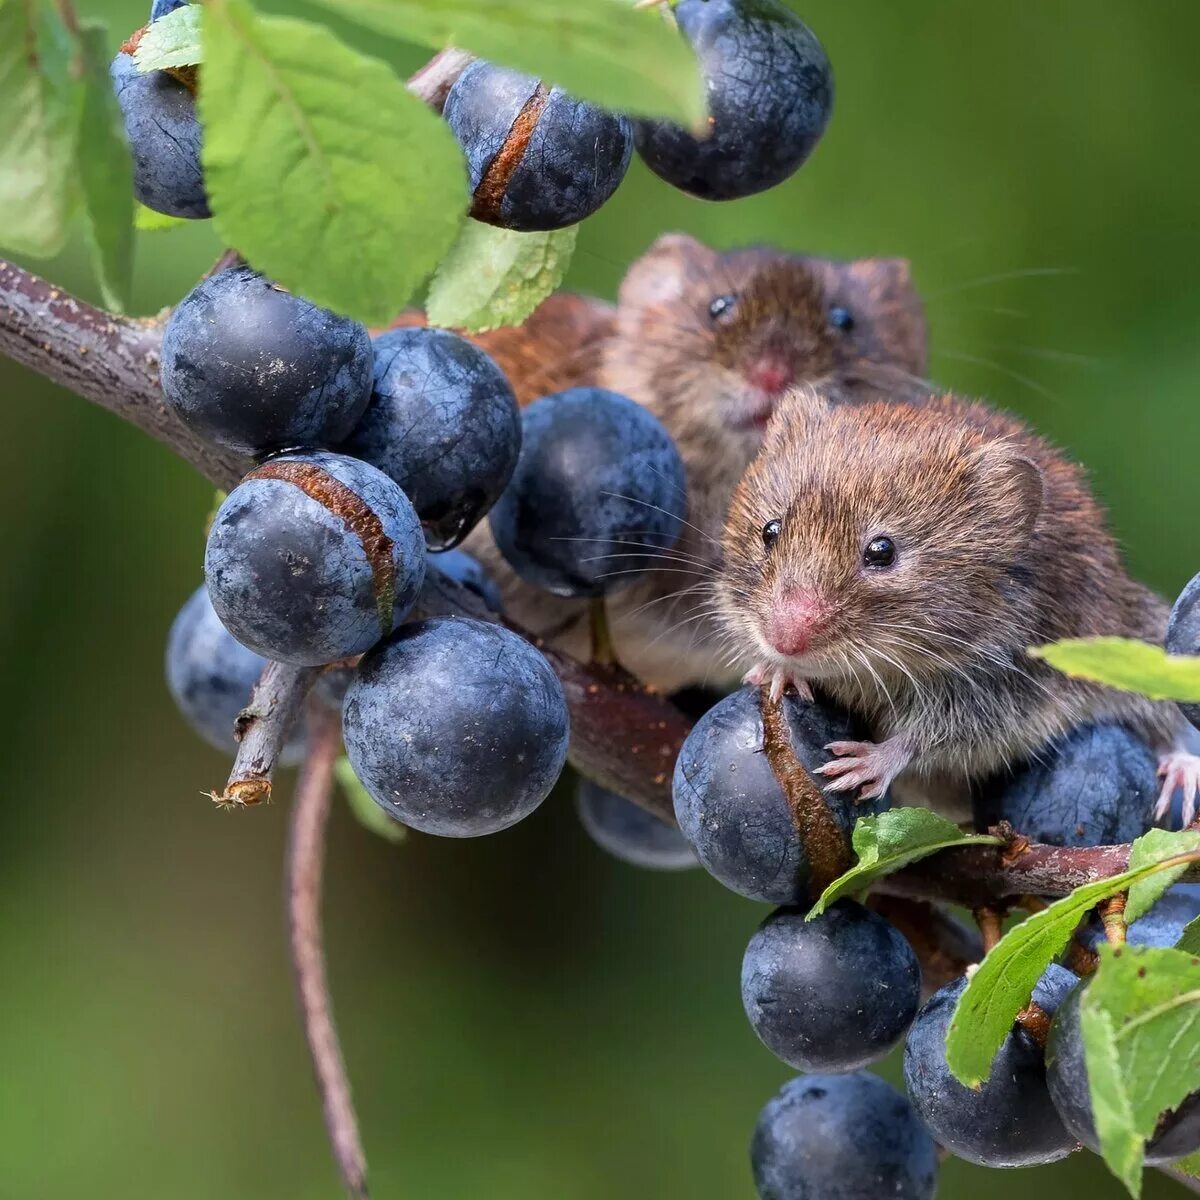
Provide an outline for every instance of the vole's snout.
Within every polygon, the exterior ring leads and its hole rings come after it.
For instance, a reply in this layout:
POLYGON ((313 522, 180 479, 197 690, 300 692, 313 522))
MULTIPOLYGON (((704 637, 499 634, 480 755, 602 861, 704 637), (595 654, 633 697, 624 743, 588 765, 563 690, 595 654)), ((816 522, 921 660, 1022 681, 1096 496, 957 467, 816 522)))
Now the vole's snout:
POLYGON ((765 631, 766 639, 777 653, 787 657, 795 657, 805 653, 828 627, 831 613, 828 603, 821 595, 809 589, 792 587, 784 590, 775 596, 765 631))
POLYGON ((750 363, 745 372, 745 377, 750 384, 773 398, 779 398, 795 381, 795 372, 792 366, 781 357, 773 355, 764 355, 750 363))

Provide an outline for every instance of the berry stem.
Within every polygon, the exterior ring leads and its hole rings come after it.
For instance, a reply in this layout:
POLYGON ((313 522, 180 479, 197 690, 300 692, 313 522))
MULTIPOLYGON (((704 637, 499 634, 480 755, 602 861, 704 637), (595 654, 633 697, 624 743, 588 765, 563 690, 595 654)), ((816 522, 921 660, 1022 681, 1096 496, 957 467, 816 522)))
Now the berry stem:
POLYGON ((592 663, 612 667, 617 661, 615 650, 612 641, 605 600, 603 596, 592 598, 590 605, 590 623, 592 646, 592 663))
POLYGON ((991 905, 984 905, 975 908, 972 915, 980 931, 983 949, 985 955, 991 951, 1001 940, 1003 933, 1003 924, 1004 910, 991 905))
POLYGON ((335 764, 340 748, 340 728, 336 713, 314 704, 311 711, 308 755, 299 778, 293 804, 285 864, 286 916, 292 964, 304 1031, 322 1104, 327 1132, 343 1183, 352 1197, 362 1200, 367 1196, 366 1162, 346 1071, 331 1008, 322 939, 320 915, 326 827, 331 807, 335 764))
POLYGON ((1127 899, 1126 894, 1122 893, 1101 903, 1098 907, 1103 923, 1105 934, 1110 945, 1117 946, 1125 945, 1127 930, 1125 918, 1125 911, 1127 899))

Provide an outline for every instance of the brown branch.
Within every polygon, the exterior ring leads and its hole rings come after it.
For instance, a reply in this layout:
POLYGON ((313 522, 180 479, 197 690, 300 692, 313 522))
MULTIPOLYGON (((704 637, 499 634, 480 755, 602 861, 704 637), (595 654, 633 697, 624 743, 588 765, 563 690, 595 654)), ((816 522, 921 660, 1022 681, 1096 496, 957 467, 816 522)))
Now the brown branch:
POLYGON ((340 728, 336 713, 314 703, 308 733, 308 754, 297 785, 291 817, 285 867, 285 895, 288 933, 297 996, 329 1138, 342 1180, 353 1198, 366 1198, 366 1163, 338 1036, 330 1005, 322 941, 320 916, 325 837, 333 792, 334 766, 340 747, 340 728))
POLYGON ((922 970, 922 997, 927 999, 940 988, 963 975, 969 965, 979 962, 983 955, 983 947, 978 933, 939 907, 928 902, 874 893, 868 900, 869 906, 895 926, 914 949, 922 970))

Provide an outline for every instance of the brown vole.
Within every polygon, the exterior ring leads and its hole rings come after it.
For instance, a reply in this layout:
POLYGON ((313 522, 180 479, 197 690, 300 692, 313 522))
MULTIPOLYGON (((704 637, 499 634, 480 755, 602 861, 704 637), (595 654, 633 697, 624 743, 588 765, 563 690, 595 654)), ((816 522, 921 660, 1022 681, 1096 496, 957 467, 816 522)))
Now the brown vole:
MULTIPOLYGON (((761 444, 767 421, 779 399, 794 385, 814 385, 841 399, 854 401, 914 391, 925 368, 926 338, 922 309, 903 261, 879 258, 843 263, 758 248, 720 253, 683 234, 660 237, 625 275, 615 308, 569 294, 552 297, 521 328, 495 331, 475 339, 505 368, 522 403, 571 386, 599 385, 627 395, 657 414, 680 448, 687 475, 686 530, 677 546, 662 556, 660 569, 606 600, 616 657, 642 680, 668 691, 728 675, 718 651, 710 582, 719 560, 720 531, 733 489, 761 444)), ((520 581, 500 559, 485 528, 479 528, 465 546, 485 560, 501 586, 507 613, 526 628, 583 660, 592 654, 589 603, 552 597, 520 581)))
POLYGON ((1168 606, 1129 576, 1082 470, 1017 421, 980 405, 943 395, 918 404, 829 405, 813 393, 796 392, 782 403, 761 452, 736 490, 724 534, 724 562, 718 593, 723 622, 758 682, 817 687, 866 717, 877 741, 831 745, 835 758, 823 768, 833 790, 863 789, 863 796, 879 795, 897 777, 940 806, 958 812, 973 781, 1041 750, 1050 740, 1086 722, 1114 720, 1132 727, 1159 751, 1165 801, 1181 785, 1191 810, 1200 776, 1200 760, 1185 751, 1185 723, 1175 706, 1067 678, 1025 654, 1025 648, 1065 638, 1118 635, 1162 643, 1168 606))

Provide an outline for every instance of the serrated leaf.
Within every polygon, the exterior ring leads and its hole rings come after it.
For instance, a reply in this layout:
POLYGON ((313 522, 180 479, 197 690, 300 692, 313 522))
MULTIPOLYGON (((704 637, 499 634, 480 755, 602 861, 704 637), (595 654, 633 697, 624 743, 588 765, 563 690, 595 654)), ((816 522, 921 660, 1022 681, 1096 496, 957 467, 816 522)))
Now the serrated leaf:
POLYGON ((134 223, 135 229, 142 232, 158 232, 177 228, 190 223, 186 218, 176 217, 153 210, 139 203, 135 208, 134 223))
POLYGON ((104 300, 110 308, 122 313, 129 307, 131 295, 133 250, 133 167, 120 111, 108 73, 105 28, 88 22, 79 29, 79 50, 83 73, 83 96, 78 145, 78 173, 85 220, 93 261, 104 300))
POLYGON ((335 777, 351 811, 359 822, 371 832, 395 844, 401 843, 407 838, 408 832, 405 826, 393 818, 376 803, 360 782, 347 757, 341 755, 335 764, 335 777))
POLYGON ((62 249, 78 197, 75 176, 75 162, 83 89, 72 71, 72 42, 58 15, 49 5, 21 0, 0 0, 0 155, 0 244, 10 251, 48 258, 62 249))
MULTIPOLYGON (((1200 850, 1200 831, 1187 830, 1174 833, 1154 828, 1133 843, 1128 866, 1131 870, 1189 850, 1200 850)), ((1173 868, 1157 871, 1130 886, 1124 917, 1127 923, 1132 923, 1148 912, 1158 901, 1169 887, 1189 869, 1186 863, 1173 868)))
POLYGON ((686 42, 658 11, 635 11, 630 0, 524 0, 520 3, 481 3, 477 0, 316 0, 348 19, 405 42, 418 42, 438 50, 451 46, 542 78, 583 99, 631 114, 664 117, 692 126, 705 114, 703 91, 697 60, 686 42))
POLYGON ((846 895, 861 891, 875 880, 940 850, 961 845, 1002 844, 1001 839, 990 835, 970 835, 962 833, 957 825, 927 809, 902 807, 888 810, 876 816, 859 818, 852 833, 852 843, 857 859, 856 864, 826 888, 806 917, 810 920, 824 912, 831 904, 846 895))
POLYGON ((966 1086, 977 1086, 988 1077, 994 1056, 1011 1028, 1018 1012, 1026 1005, 1043 970, 1062 953, 1083 916, 1100 901, 1125 890, 1139 880, 1174 866, 1173 859, 1187 855, 1190 861, 1200 861, 1200 852, 1190 850, 1191 841, 1178 842, 1179 834, 1163 834, 1163 840, 1156 839, 1150 851, 1163 857, 1121 874, 1082 887, 1013 927, 987 955, 973 974, 956 1007, 947 1040, 947 1062, 954 1076, 966 1086))
POLYGON ((1107 1164, 1135 1196, 1139 1193, 1144 1144, 1154 1133, 1161 1113, 1176 1108, 1189 1094, 1200 1089, 1200 959, 1173 949, 1126 946, 1119 949, 1102 945, 1100 967, 1088 986, 1081 1001, 1081 1019, 1091 1093, 1102 1151, 1107 1164), (1113 1103, 1112 1096, 1123 1093, 1124 1103, 1113 1103))
POLYGON ((427 297, 426 312, 431 324, 475 333, 520 323, 561 284, 575 247, 577 226, 549 233, 520 233, 469 220, 465 223, 456 242, 438 268, 427 297))
POLYGON ((295 19, 258 17, 244 0, 209 0, 203 6, 206 65, 198 102, 204 129, 202 158, 215 228, 252 266, 315 303, 375 325, 389 323, 454 242, 467 201, 466 164, 446 124, 411 95, 385 64, 351 50, 322 27, 295 19))
POLYGON ((199 4, 187 4, 156 19, 145 29, 135 49, 134 58, 138 70, 144 73, 154 70, 195 65, 203 62, 201 27, 202 10, 199 4))
POLYGON ((1187 924, 1184 928, 1176 945, 1176 949, 1191 954, 1200 955, 1200 917, 1197 917, 1187 924))
POLYGON ((1072 639, 1028 649, 1030 655, 1044 660, 1064 674, 1101 683, 1120 690, 1134 692, 1152 699, 1200 702, 1200 657, 1168 655, 1162 647, 1136 640, 1114 637, 1101 637, 1086 639, 1072 639))
POLYGON ((1172 1162, 1170 1168, 1171 1172, 1181 1174, 1193 1178, 1200 1179, 1200 1152, 1172 1162))

